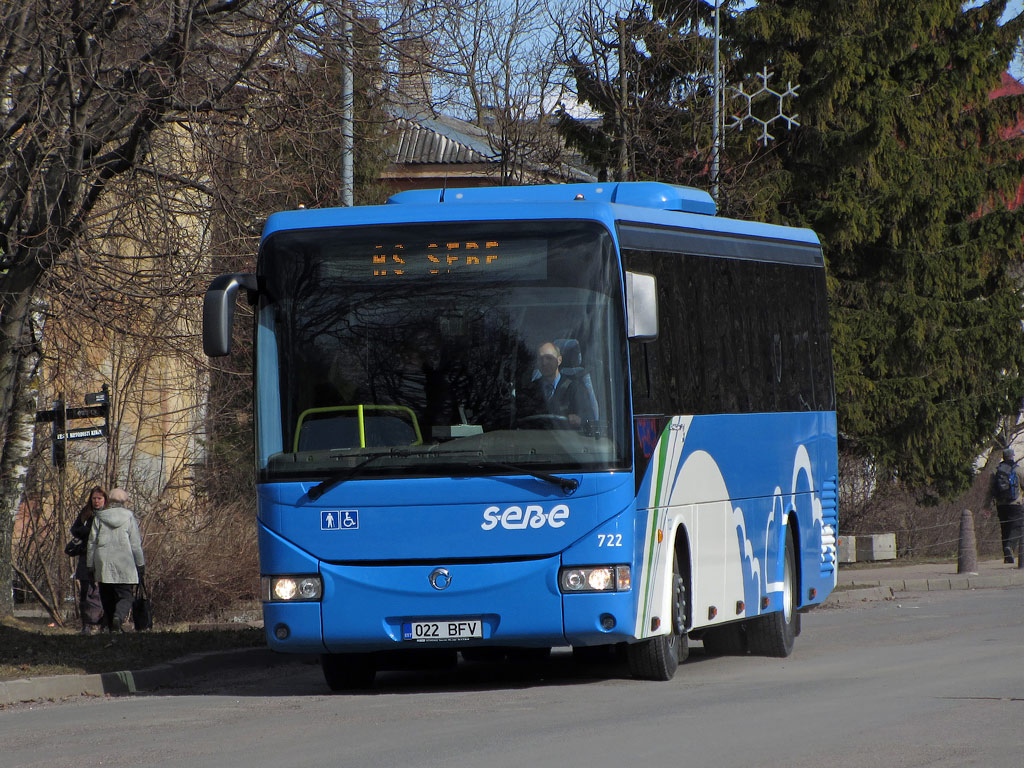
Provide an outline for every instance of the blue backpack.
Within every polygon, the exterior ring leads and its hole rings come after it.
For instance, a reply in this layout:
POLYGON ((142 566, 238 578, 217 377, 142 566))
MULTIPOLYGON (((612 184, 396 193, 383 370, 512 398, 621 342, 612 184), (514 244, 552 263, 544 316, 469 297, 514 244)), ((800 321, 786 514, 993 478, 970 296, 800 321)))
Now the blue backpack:
POLYGON ((1009 504, 1013 503, 1017 500, 1019 493, 1019 483, 1017 474, 1014 465, 1006 461, 1002 461, 998 466, 996 470, 994 482, 996 501, 1001 504, 1009 504))

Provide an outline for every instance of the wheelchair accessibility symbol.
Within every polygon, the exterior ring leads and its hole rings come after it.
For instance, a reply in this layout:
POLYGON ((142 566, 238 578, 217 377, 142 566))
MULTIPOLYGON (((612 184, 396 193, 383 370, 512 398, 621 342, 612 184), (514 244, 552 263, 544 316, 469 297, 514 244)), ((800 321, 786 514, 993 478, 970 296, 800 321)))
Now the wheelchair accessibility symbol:
POLYGON ((359 526, 357 510, 323 510, 321 513, 321 530, 347 530, 358 529, 359 526))

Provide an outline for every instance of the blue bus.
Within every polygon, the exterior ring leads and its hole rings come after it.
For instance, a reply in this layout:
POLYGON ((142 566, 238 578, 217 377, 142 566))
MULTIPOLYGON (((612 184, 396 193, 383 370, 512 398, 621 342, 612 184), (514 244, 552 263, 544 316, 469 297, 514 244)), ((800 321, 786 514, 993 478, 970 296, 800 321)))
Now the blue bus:
POLYGON ((255 274, 221 274, 208 288, 204 305, 204 349, 211 357, 230 353, 235 300, 242 290, 255 307, 255 441, 262 599, 267 641, 277 651, 319 655, 331 690, 371 685, 377 671, 417 662, 496 659, 539 665, 556 646, 586 657, 625 658, 634 677, 668 681, 696 639, 708 653, 790 654, 803 612, 822 602, 836 585, 837 435, 823 258, 818 238, 809 230, 721 218, 706 192, 658 182, 409 190, 378 206, 281 212, 266 221, 255 274))

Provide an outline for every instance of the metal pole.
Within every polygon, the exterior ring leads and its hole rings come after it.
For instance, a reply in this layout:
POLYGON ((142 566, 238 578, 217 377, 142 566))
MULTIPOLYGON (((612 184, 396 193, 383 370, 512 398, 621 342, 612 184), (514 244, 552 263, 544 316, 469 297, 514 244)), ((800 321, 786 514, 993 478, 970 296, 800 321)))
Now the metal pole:
POLYGON ((621 133, 619 147, 618 158, 617 181, 627 181, 627 155, 628 151, 627 144, 627 135, 628 81, 626 67, 625 36, 625 19, 621 16, 617 16, 617 22, 619 41, 619 48, 618 52, 619 64, 620 92, 619 110, 620 114, 619 120, 621 133))
POLYGON ((719 194, 719 188, 718 184, 719 176, 720 147, 721 138, 720 131, 720 111, 721 93, 720 70, 720 45, 719 0, 715 0, 714 11, 714 62, 713 85, 714 97, 712 139, 713 145, 712 152, 711 175, 712 188, 711 194, 717 204, 719 194))
POLYGON ((352 26, 348 3, 343 3, 342 8, 341 31, 341 145, 341 181, 340 202, 342 206, 349 207, 353 206, 353 188, 354 184, 353 161, 354 144, 353 125, 353 106, 354 102, 352 26))
POLYGON ((105 407, 104 419, 105 441, 104 483, 109 483, 109 473, 111 468, 110 453, 112 438, 112 431, 110 427, 110 417, 112 409, 112 405, 109 386, 105 382, 101 388, 102 395, 105 407))

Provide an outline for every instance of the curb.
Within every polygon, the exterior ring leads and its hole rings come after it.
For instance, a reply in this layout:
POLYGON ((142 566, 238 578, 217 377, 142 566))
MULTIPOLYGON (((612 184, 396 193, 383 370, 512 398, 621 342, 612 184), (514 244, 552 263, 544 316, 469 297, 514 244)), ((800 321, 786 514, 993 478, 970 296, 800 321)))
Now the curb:
POLYGON ((887 588, 895 592, 964 590, 988 588, 997 588, 1017 586, 1024 586, 1024 572, 1010 574, 980 575, 975 573, 926 578, 907 578, 864 580, 857 579, 842 586, 848 591, 871 588, 887 588))
POLYGON ((890 587, 874 586, 872 587, 837 590, 832 592, 822 605, 829 607, 840 607, 862 602, 889 600, 895 599, 894 590, 890 587))
POLYGON ((0 707, 39 700, 54 700, 76 696, 114 696, 129 695, 170 685, 191 677, 214 671, 236 668, 268 667, 300 660, 302 656, 279 654, 267 648, 254 647, 194 654, 148 668, 134 671, 129 670, 95 674, 73 674, 4 681, 0 681, 0 707))
POLYGON ((847 580, 841 581, 826 600, 824 605, 835 607, 870 601, 894 599, 895 593, 985 589, 1024 586, 1024 569, 1014 569, 998 573, 988 573, 981 575, 977 573, 968 573, 926 577, 922 576, 898 578, 865 578, 854 575, 847 580))

